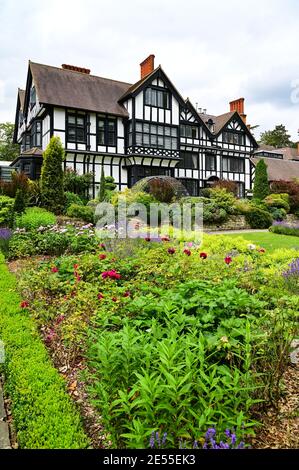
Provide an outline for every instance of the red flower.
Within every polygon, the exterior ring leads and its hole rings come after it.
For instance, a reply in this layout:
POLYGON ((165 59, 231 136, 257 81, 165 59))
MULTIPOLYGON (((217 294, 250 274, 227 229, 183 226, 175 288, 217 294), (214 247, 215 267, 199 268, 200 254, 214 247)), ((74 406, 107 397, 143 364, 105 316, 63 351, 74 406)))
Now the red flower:
POLYGON ((174 254, 176 250, 174 249, 176 248, 168 248, 168 253, 172 255, 173 254, 174 254))
POLYGON ((120 279, 121 277, 121 275, 114 270, 112 270, 104 272, 101 274, 103 279, 105 279, 109 277, 111 279, 120 279))
POLYGON ((97 298, 100 300, 104 298, 104 295, 102 293, 98 293, 97 298))
POLYGON ((51 269, 52 274, 53 273, 57 273, 58 272, 58 268, 55 266, 54 265, 51 269))
POLYGON ((118 301, 117 300, 117 298, 116 297, 112 297, 111 301, 112 300, 114 302, 118 301))
POLYGON ((23 308, 28 308, 29 306, 29 302, 27 301, 23 301, 20 303, 20 307, 23 308))
POLYGON ((100 243, 99 246, 100 248, 105 249, 105 244, 104 243, 100 243))
POLYGON ((186 248, 187 249, 184 249, 183 253, 184 251, 184 255, 185 253, 187 256, 191 256, 191 251, 190 250, 186 248))
POLYGON ((152 241, 151 240, 151 238, 149 237, 145 237, 144 240, 148 242, 152 241))
POLYGON ((78 264, 74 264, 73 267, 76 271, 77 270, 79 266, 78 264))
POLYGON ((106 259, 107 255, 106 257, 106 254, 100 254, 99 257, 100 260, 102 260, 106 259))
POLYGON ((116 261, 116 258, 112 258, 111 261, 114 262, 116 261))
POLYGON ((258 251, 258 252, 263 253, 267 252, 266 251, 264 248, 260 248, 258 251))
POLYGON ((228 265, 232 262, 232 258, 229 256, 227 256, 224 260, 227 265, 228 265))
POLYGON ((167 242, 171 241, 170 240, 169 236, 165 235, 161 237, 161 240, 167 242))
POLYGON ((130 297, 131 295, 130 291, 126 291, 123 295, 125 297, 130 297))
POLYGON ((200 258, 205 259, 208 257, 207 253, 203 252, 200 253, 200 258))
POLYGON ((64 319, 65 318, 64 315, 60 315, 56 320, 56 324, 60 324, 64 319))
POLYGON ((76 276, 76 280, 77 282, 81 281, 82 277, 81 279, 81 276, 78 275, 76 276))

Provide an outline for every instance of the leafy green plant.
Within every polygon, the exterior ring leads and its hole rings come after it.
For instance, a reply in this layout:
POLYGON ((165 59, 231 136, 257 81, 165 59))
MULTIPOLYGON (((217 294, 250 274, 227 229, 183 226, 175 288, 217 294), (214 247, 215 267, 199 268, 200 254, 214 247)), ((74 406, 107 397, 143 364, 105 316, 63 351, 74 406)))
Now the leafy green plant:
POLYGON ((95 176, 91 173, 85 173, 81 175, 71 168, 67 168, 64 174, 64 191, 74 193, 78 195, 83 200, 88 200, 88 192, 95 176))
POLYGON ((25 195, 22 190, 18 189, 16 193, 16 195, 14 203, 14 212, 17 214, 21 214, 25 211, 26 205, 26 199, 25 195))
POLYGON ((13 225, 14 215, 13 209, 14 207, 14 199, 11 198, 7 196, 0 196, 0 227, 3 226, 11 227, 13 225))
POLYGON ((92 223, 94 222, 94 212, 91 207, 87 206, 84 206, 76 204, 71 204, 68 208, 66 214, 70 217, 81 219, 87 222, 92 223))
POLYGON ((283 209, 287 212, 291 211, 290 210, 289 199, 289 195, 287 194, 269 194, 264 200, 264 202, 268 208, 272 208, 272 207, 276 208, 283 209))
POLYGON ((21 215, 16 218, 16 226, 19 228, 24 228, 27 230, 33 230, 38 228, 42 226, 44 227, 48 226, 55 225, 56 221, 56 216, 52 213, 42 208, 37 207, 33 207, 27 209, 24 214, 21 215))
POLYGON ((77 194, 70 192, 65 192, 65 207, 64 212, 66 213, 68 208, 73 204, 79 205, 82 206, 84 205, 82 200, 77 194))

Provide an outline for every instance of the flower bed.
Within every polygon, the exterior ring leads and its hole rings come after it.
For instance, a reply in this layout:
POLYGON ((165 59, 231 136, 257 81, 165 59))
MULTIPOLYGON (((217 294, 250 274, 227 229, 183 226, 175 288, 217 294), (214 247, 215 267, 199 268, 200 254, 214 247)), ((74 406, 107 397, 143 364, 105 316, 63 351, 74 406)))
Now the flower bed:
POLYGON ((101 416, 105 431, 104 445, 116 447, 147 447, 153 432, 166 433, 165 447, 179 447, 181 439, 191 448, 195 440, 203 443, 206 429, 216 424, 220 440, 225 438, 225 429, 235 429, 236 437, 241 441, 243 433, 250 436, 258 425, 253 413, 262 401, 269 403, 279 395, 279 379, 287 361, 286 351, 294 333, 299 304, 298 296, 287 291, 288 287, 283 273, 295 257, 295 250, 279 250, 271 255, 244 240, 218 236, 205 236, 203 245, 199 246, 191 242, 183 243, 165 236, 159 238, 159 242, 148 240, 105 241, 99 244, 95 252, 64 256, 44 262, 34 269, 24 272, 20 279, 20 288, 24 293, 24 301, 41 329, 46 343, 61 368, 68 364, 76 364, 78 357, 84 356, 84 375, 91 402, 101 416))

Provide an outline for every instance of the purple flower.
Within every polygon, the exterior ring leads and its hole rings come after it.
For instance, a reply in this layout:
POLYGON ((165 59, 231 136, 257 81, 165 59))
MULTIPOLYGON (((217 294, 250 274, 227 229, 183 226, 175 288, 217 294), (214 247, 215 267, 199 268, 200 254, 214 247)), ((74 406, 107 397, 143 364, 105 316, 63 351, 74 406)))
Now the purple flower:
POLYGON ((0 239, 6 240, 10 239, 12 235, 12 231, 10 229, 6 228, 0 228, 0 239))
POLYGON ((150 439, 150 448, 153 449, 154 449, 155 445, 155 432, 152 432, 150 439))

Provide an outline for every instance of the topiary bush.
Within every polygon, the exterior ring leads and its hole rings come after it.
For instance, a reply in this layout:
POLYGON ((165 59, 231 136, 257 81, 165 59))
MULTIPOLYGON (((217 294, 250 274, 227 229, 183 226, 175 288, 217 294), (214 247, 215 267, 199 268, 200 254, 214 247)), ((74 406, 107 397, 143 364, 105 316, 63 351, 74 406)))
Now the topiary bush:
POLYGON ((57 214, 63 213, 64 203, 64 177, 62 168, 62 164, 64 159, 64 150, 60 138, 53 136, 43 155, 43 162, 41 176, 41 185, 42 205, 49 210, 57 214))
POLYGON ((81 199, 88 199, 88 193, 90 186, 93 182, 94 176, 92 173, 86 173, 81 175, 71 168, 67 168, 64 174, 64 191, 74 193, 80 196, 81 199))
POLYGON ((26 198, 24 192, 20 189, 18 189, 16 193, 16 195, 14 203, 14 212, 17 214, 21 214, 25 211, 26 207, 26 198))
POLYGON ((249 211, 245 213, 245 217, 246 221, 250 226, 251 228, 256 229, 266 229, 270 227, 272 225, 273 219, 270 213, 269 212, 259 208, 260 207, 252 206, 251 207, 249 211))
POLYGON ((34 230, 40 227, 52 226, 56 224, 56 216, 52 213, 42 208, 37 207, 34 207, 26 209, 25 213, 21 215, 16 218, 16 228, 23 228, 29 231, 34 230))
POLYGON ((89 223, 94 223, 94 212, 92 208, 88 206, 86 206, 75 204, 71 204, 68 208, 66 214, 70 217, 81 219, 89 223))
POLYGON ((10 227, 13 225, 14 215, 14 210, 13 212, 14 206, 14 199, 7 196, 0 196, 0 226, 5 226, 10 227))
POLYGON ((255 170, 255 177, 254 182, 253 197, 254 199, 263 200, 269 193, 269 183, 268 179, 267 166, 263 159, 261 159, 257 164, 255 170))

